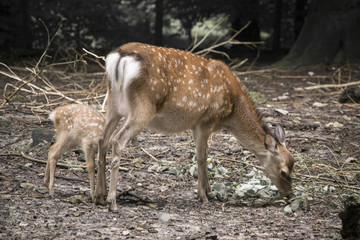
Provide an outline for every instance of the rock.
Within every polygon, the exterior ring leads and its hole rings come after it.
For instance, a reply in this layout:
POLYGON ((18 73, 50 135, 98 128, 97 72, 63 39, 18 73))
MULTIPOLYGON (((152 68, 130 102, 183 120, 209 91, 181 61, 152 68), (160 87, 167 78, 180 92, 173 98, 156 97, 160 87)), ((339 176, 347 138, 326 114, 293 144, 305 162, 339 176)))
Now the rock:
POLYGON ((249 191, 248 189, 246 193, 251 196, 255 196, 256 194, 256 189, 249 189, 249 191))
POLYGON ((151 227, 152 228, 149 228, 147 229, 149 233, 158 233, 158 229, 157 231, 156 229, 151 227))
POLYGON ((353 85, 355 86, 350 86, 345 89, 341 94, 339 98, 339 102, 342 103, 360 103, 360 85, 353 85))
POLYGON ((341 235, 343 239, 349 238, 350 239, 360 239, 360 200, 353 196, 350 196, 345 200, 344 205, 344 210, 338 214, 342 222, 342 224, 341 235))
POLYGON ((236 182, 226 182, 225 185, 227 191, 231 193, 235 192, 236 186, 237 186, 236 182))
POLYGON ((31 147, 37 146, 39 144, 44 142, 44 140, 48 142, 52 142, 51 141, 56 132, 50 129, 44 128, 37 128, 39 129, 34 129, 32 132, 32 137, 31 135, 32 141, 31 147))
POLYGON ((189 170, 190 175, 194 177, 197 177, 197 173, 198 169, 196 164, 195 164, 191 166, 189 170))
POLYGON ((228 195, 226 189, 223 189, 223 190, 216 192, 216 197, 220 202, 224 202, 228 200, 228 195))
POLYGON ((298 210, 300 206, 302 200, 301 199, 297 199, 291 203, 290 206, 292 211, 294 212, 298 210))
POLYGON ((213 191, 207 194, 207 195, 209 199, 214 199, 216 197, 216 193, 217 192, 213 191))
POLYGON ((43 194, 48 192, 48 189, 45 187, 39 187, 35 189, 37 192, 42 193, 43 193, 43 194))
POLYGON ((218 168, 215 170, 215 176, 218 175, 222 176, 227 174, 228 172, 228 170, 226 168, 222 167, 218 168))
POLYGON ((123 237, 124 236, 128 236, 130 233, 130 231, 128 230, 126 230, 122 232, 123 237))
POLYGON ((28 226, 28 223, 22 222, 21 221, 19 225, 20 227, 24 227, 28 226))
POLYGON ((275 109, 275 112, 277 112, 283 115, 287 115, 289 112, 289 111, 282 109, 275 109))
POLYGON ((267 190, 265 189, 263 189, 261 190, 257 193, 261 198, 271 198, 271 196, 267 190))
POLYGON ((284 95, 286 96, 281 96, 277 97, 277 100, 281 101, 289 99, 291 97, 284 95))
POLYGON ((246 177, 250 178, 256 175, 256 172, 255 171, 251 171, 251 172, 245 175, 246 177))
POLYGON ((313 76, 315 73, 311 71, 309 71, 308 74, 309 76, 313 76))
POLYGON ((88 198, 86 196, 80 195, 75 195, 73 196, 72 196, 64 200, 65 201, 75 204, 83 203, 84 202, 88 202, 88 198))
POLYGON ((336 122, 331 122, 327 124, 326 123, 325 127, 330 128, 342 128, 343 126, 343 124, 336 122))
POLYGON ((348 163, 356 163, 357 161, 354 157, 350 157, 346 159, 345 162, 348 163))
POLYGON ((212 186, 212 190, 217 192, 222 190, 225 189, 225 184, 221 183, 214 183, 212 186))
POLYGON ((294 123, 301 124, 302 120, 300 117, 295 117, 293 120, 294 123))
POLYGON ((290 204, 288 205, 283 209, 286 214, 291 214, 293 212, 290 204))
POLYGON ((35 188, 36 188, 36 186, 30 183, 24 182, 26 183, 21 183, 20 186, 22 188, 31 190, 35 188))
POLYGON ((159 220, 163 222, 168 222, 169 221, 171 217, 170 214, 166 213, 164 213, 160 215, 159 220))
POLYGON ((227 189, 225 185, 226 184, 220 183, 215 183, 212 185, 212 189, 214 193, 213 193, 219 201, 226 201, 228 198, 228 194, 227 189))
POLYGON ((172 174, 178 176, 180 174, 181 170, 181 168, 177 167, 171 167, 167 170, 172 174))
POLYGON ((74 167, 72 168, 69 169, 76 172, 84 172, 85 171, 84 168, 76 167, 74 167))
POLYGON ((237 141, 236 137, 232 136, 231 138, 230 136, 229 142, 234 143, 238 142, 237 141))
POLYGON ((240 189, 236 189, 235 194, 236 198, 239 198, 237 199, 242 198, 245 196, 245 192, 240 189))
POLYGON ((28 167, 30 167, 34 164, 30 163, 27 163, 23 166, 28 167))
POLYGON ((343 117, 343 119, 347 121, 351 121, 351 117, 350 117, 346 115, 341 116, 343 117))
POLYGON ((315 102, 311 105, 314 107, 320 108, 329 105, 327 104, 326 104, 318 102, 315 102))

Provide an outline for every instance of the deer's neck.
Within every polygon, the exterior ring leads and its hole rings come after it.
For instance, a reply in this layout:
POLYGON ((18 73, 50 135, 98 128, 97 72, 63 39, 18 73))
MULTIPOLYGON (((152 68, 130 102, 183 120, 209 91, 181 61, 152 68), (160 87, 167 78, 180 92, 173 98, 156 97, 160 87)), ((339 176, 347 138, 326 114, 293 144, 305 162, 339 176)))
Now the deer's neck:
POLYGON ((253 152, 257 155, 263 154, 265 149, 264 143, 265 135, 269 132, 267 126, 266 126, 245 89, 241 88, 238 92, 239 93, 235 98, 233 113, 231 119, 231 125, 230 130, 235 136, 242 145, 253 152))

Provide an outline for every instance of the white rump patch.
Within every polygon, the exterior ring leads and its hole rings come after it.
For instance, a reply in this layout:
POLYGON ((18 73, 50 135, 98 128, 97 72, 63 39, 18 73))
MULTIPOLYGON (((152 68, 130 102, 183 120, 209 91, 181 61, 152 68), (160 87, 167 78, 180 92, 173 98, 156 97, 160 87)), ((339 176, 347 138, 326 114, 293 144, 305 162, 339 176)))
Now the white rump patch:
POLYGON ((117 66, 119 61, 120 55, 119 53, 115 52, 114 53, 110 53, 106 58, 106 71, 108 75, 110 82, 115 83, 116 81, 116 73, 118 70, 118 66, 117 66))
POLYGON ((49 118, 53 123, 55 120, 56 110, 55 110, 49 114, 49 118))
POLYGON ((140 71, 140 62, 136 61, 133 56, 127 56, 123 58, 121 58, 119 66, 119 77, 122 81, 125 88, 126 87, 132 79, 136 77, 140 71))
POLYGON ((134 78, 139 74, 141 65, 140 66, 140 62, 136 60, 133 56, 126 56, 120 59, 120 62, 119 59, 121 57, 119 53, 115 52, 116 53, 111 53, 107 56, 106 61, 106 70, 113 87, 118 90, 120 89, 120 86, 126 87, 131 81, 134 78), (116 76, 118 76, 118 79, 116 79, 116 76))

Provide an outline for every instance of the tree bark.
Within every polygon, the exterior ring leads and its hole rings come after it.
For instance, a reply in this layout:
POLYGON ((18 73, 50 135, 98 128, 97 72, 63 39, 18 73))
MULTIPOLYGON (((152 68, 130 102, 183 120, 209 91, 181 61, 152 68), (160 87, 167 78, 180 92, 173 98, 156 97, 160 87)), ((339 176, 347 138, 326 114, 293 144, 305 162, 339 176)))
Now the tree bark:
POLYGON ((294 30, 295 39, 297 39, 303 26, 305 21, 305 16, 306 18, 308 10, 307 12, 308 5, 307 0, 297 0, 295 9, 294 30))
POLYGON ((280 48, 280 43, 281 43, 280 39, 281 35, 280 36, 281 30, 282 11, 282 8, 283 4, 282 0, 276 0, 275 4, 274 23, 273 32, 273 36, 272 49, 276 51, 277 50, 280 48))
POLYGON ((288 55, 277 64, 282 67, 298 67, 311 65, 336 63, 341 64, 345 63, 360 62, 360 46, 359 42, 360 38, 360 3, 355 0, 345 0, 341 1, 333 0, 313 0, 310 6, 309 14, 301 31, 296 41, 292 47, 288 55))

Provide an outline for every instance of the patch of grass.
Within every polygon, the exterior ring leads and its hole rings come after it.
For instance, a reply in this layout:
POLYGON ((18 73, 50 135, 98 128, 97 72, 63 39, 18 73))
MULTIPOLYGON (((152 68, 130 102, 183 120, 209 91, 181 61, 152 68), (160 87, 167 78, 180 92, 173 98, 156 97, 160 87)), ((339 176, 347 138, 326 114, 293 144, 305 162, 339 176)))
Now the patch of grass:
POLYGON ((248 92, 252 100, 256 103, 265 103, 266 101, 266 100, 263 94, 260 93, 255 91, 250 91, 248 92))
POLYGON ((305 198, 310 201, 323 201, 330 202, 338 207, 342 207, 342 202, 347 196, 354 195, 360 197, 360 168, 359 164, 355 163, 341 161, 327 146, 319 146, 319 148, 323 148, 331 152, 332 156, 327 159, 317 159, 306 156, 298 152, 294 152, 294 156, 296 160, 296 169, 294 175, 294 187, 297 198, 305 198))
POLYGON ((28 100, 25 96, 18 94, 14 95, 11 99, 11 101, 23 102, 27 102, 28 100))

